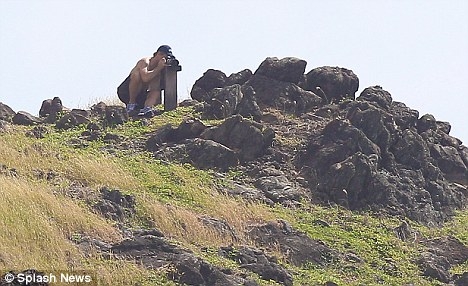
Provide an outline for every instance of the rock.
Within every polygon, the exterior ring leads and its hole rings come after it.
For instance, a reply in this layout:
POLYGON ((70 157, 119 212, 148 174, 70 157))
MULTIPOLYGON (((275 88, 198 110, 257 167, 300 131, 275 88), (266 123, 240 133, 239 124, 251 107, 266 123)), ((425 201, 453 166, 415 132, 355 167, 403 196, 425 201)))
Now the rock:
POLYGON ((327 173, 321 179, 321 185, 319 189, 324 191, 328 190, 332 198, 341 205, 353 208, 367 196, 361 193, 367 189, 367 183, 366 178, 372 176, 376 171, 376 166, 372 164, 368 156, 359 152, 358 152, 343 161, 332 165, 327 173))
POLYGON ((407 221, 402 221, 402 222, 399 226, 394 228, 393 230, 396 236, 401 240, 405 242, 408 241, 415 241, 416 239, 417 234, 416 233, 410 226, 407 221))
POLYGON ((238 107, 240 103, 243 99, 243 94, 241 91, 241 86, 237 84, 233 85, 222 88, 216 88, 210 92, 210 97, 211 99, 205 109, 204 115, 208 118, 223 119, 237 113, 238 107))
POLYGON ((267 281, 272 280, 283 285, 293 286, 293 280, 292 276, 288 271, 278 264, 276 258, 265 255, 263 251, 258 249, 243 246, 239 248, 234 248, 230 246, 228 247, 220 247, 219 255, 232 260, 241 265, 241 268, 251 271, 258 274, 260 278, 267 281))
POLYGON ((393 101, 389 109, 389 112, 393 115, 395 123, 399 126, 401 130, 403 130, 415 127, 418 120, 419 114, 419 112, 408 107, 403 103, 393 101))
POLYGON ((248 235, 259 245, 271 251, 280 251, 285 257, 288 262, 299 267, 309 263, 321 266, 323 267, 338 259, 338 254, 321 242, 310 238, 305 234, 294 230, 287 221, 280 220, 273 222, 269 222, 265 224, 251 226, 248 235))
POLYGON ((235 229, 230 226, 225 220, 218 219, 206 216, 203 216, 198 219, 204 224, 204 225, 212 229, 222 237, 231 237, 233 241, 238 241, 238 238, 235 229))
POLYGON ((202 122, 198 119, 194 118, 189 118, 183 120, 178 127, 174 130, 174 134, 172 134, 173 138, 170 138, 169 141, 177 142, 181 140, 187 139, 191 139, 199 137, 208 127, 202 122))
POLYGON ((128 121, 128 114, 125 109, 125 107, 119 106, 106 106, 105 113, 105 124, 108 126, 113 126, 122 124, 128 121))
POLYGON ((253 88, 249 86, 247 86, 243 85, 241 89, 242 91, 243 97, 241 101, 238 106, 238 111, 236 112, 245 118, 251 118, 257 122, 261 120, 262 116, 262 112, 256 101, 256 94, 253 88))
POLYGON ((156 158, 166 161, 166 160, 175 161, 182 163, 189 163, 200 169, 215 169, 223 171, 226 171, 230 168, 239 165, 239 159, 237 153, 231 149, 221 144, 214 141, 197 138, 191 139, 184 140, 174 145, 165 145, 158 149, 154 154, 156 158))
POLYGON ((464 286, 468 285, 468 272, 464 272, 463 274, 459 275, 454 275, 456 276, 455 285, 458 286, 464 286))
POLYGON ((355 93, 359 87, 359 79, 352 71, 344 68, 325 66, 323 67, 315 68, 306 74, 306 87, 305 89, 313 92, 320 96, 327 102, 336 102, 346 98, 355 99, 355 93), (318 87, 324 93, 316 91, 318 87))
POLYGON ((14 112, 12 108, 11 108, 7 105, 0 102, 0 120, 11 122, 12 118, 14 117, 16 113, 14 112))
POLYGON ((93 115, 96 115, 101 117, 101 118, 105 116, 106 112, 107 106, 104 102, 100 102, 98 103, 93 105, 90 109, 93 115))
POLYGON ((426 253, 421 254, 420 258, 416 262, 419 266, 422 271, 424 276, 430 277, 438 280, 444 283, 449 283, 451 280, 451 275, 449 271, 451 266, 447 259, 443 257, 441 257, 429 252, 424 252, 426 253))
POLYGON ((151 151, 153 152, 158 150, 163 143, 170 142, 171 140, 169 139, 174 138, 175 129, 174 129, 171 124, 167 124, 161 127, 153 133, 146 142, 146 150, 151 151))
POLYGON ((442 146, 438 144, 430 144, 430 153, 433 158, 437 161, 437 165, 444 174, 448 180, 462 184, 468 185, 468 169, 458 151, 455 147, 449 146, 442 146))
POLYGON ((90 122, 89 118, 90 114, 88 111, 79 109, 73 109, 73 110, 63 116, 55 125, 57 129, 68 129, 73 128, 82 124, 86 124, 90 122))
POLYGON ((273 79, 280 81, 288 82, 296 84, 303 80, 305 69, 307 62, 297 58, 292 57, 288 57, 281 59, 274 57, 268 57, 263 61, 255 72, 255 75, 261 75, 273 79))
POLYGON ((433 115, 429 114, 424 114, 417 122, 417 127, 418 133, 421 133, 426 131, 430 129, 432 130, 436 130, 437 129, 437 125, 436 120, 433 115))
POLYGON ((252 160, 262 155, 269 146, 271 146, 274 136, 273 129, 265 128, 260 124, 246 119, 239 115, 235 115, 227 119, 220 125, 206 129, 199 137, 206 140, 212 140, 228 147, 234 150, 238 150, 239 159, 243 162, 252 160))
POLYGON ((281 203, 285 205, 289 205, 292 203, 299 203, 301 199, 307 195, 298 188, 283 175, 279 176, 269 176, 261 177, 255 181, 255 186, 259 189, 264 193, 265 197, 269 199, 275 203, 281 203))
POLYGON ((444 133, 448 135, 449 134, 451 130, 451 126, 449 122, 437 121, 436 120, 436 124, 437 130, 439 130, 444 133))
POLYGON ((222 88, 216 88, 211 91, 209 95, 209 99, 204 106, 203 113, 205 118, 218 119, 226 118, 232 115, 239 114, 248 117, 252 117, 258 121, 261 117, 261 111, 257 104, 255 96, 255 91, 249 86, 241 86, 237 84, 236 84, 222 88))
POLYGON ((39 116, 42 117, 46 117, 50 115, 57 115, 57 114, 62 112, 63 111, 63 107, 61 99, 59 97, 55 97, 52 99, 48 99, 43 101, 39 112, 39 116))
POLYGON ((237 154, 231 149, 215 141, 197 138, 187 140, 186 146, 189 157, 196 167, 203 169, 208 169, 213 168, 223 170, 228 170, 229 168, 237 165, 239 161, 237 154))
POLYGON ((162 144, 170 142, 175 143, 179 142, 186 139, 193 139, 199 137, 203 131, 207 129, 208 127, 204 125, 204 123, 199 120, 195 118, 189 118, 183 120, 177 128, 173 128, 171 124, 167 124, 161 127, 153 133, 146 142, 146 149, 149 151, 157 151, 162 144))
POLYGON ((388 110, 392 102, 392 98, 389 92, 382 89, 382 87, 378 86, 373 86, 365 89, 364 89, 360 95, 356 100, 361 101, 365 101, 370 102, 375 104, 381 108, 388 110))
MULTIPOLYGON (((457 182, 463 183, 460 178, 462 173, 466 174, 464 155, 463 148, 448 147, 427 142, 426 138, 416 132, 415 117, 412 112, 407 113, 411 119, 401 119, 401 124, 414 126, 401 130, 394 118, 393 112, 394 104, 390 104, 389 111, 386 111, 377 104, 371 104, 367 99, 340 105, 352 125, 346 120, 333 120, 310 136, 305 151, 301 153, 295 165, 303 170, 301 174, 312 191, 317 191, 317 197, 326 202, 333 202, 351 209, 373 209, 393 215, 405 216, 427 225, 439 225, 454 214, 454 210, 463 208, 468 201, 468 192, 459 185, 452 184, 444 178, 447 176, 440 168, 438 160, 445 160, 445 172, 453 174, 452 178, 457 177, 457 182), (434 152, 441 153, 436 157, 434 152)), ((443 136, 450 136, 445 133, 431 130, 442 136, 439 140, 432 135, 433 141, 444 141, 443 136)))
POLYGON ((234 196, 239 196, 248 201, 262 202, 263 203, 271 206, 275 203, 270 199, 265 196, 264 192, 256 188, 254 188, 246 186, 233 182, 229 186, 224 188, 220 191, 229 195, 234 196))
MULTIPOLYGON (((167 275, 168 279, 187 285, 222 285, 231 286, 242 285, 245 283, 253 283, 252 281, 240 277, 233 274, 231 275, 224 273, 218 268, 197 257, 191 252, 173 244, 160 236, 154 235, 150 232, 139 232, 134 234, 132 239, 126 240, 112 246, 110 250, 111 255, 119 259, 124 259, 137 262, 148 269, 157 269, 163 267, 169 269, 167 275)), ((248 284, 252 286, 257 284, 248 284)))
POLYGON ((30 126, 41 124, 39 123, 42 123, 42 120, 37 117, 34 116, 29 113, 23 111, 19 111, 12 119, 13 124, 30 126))
POLYGON ((393 147, 393 153, 397 162, 406 166, 417 170, 425 167, 430 156, 429 148, 427 144, 419 134, 409 129, 403 131, 401 138, 397 141, 393 147))
POLYGON ((0 132, 8 132, 8 131, 11 127, 9 123, 6 121, 0 119, 0 132))
POLYGON ((468 261, 468 247, 466 246, 456 238, 451 236, 447 236, 449 237, 444 237, 432 239, 424 242, 424 245, 428 246, 428 251, 440 257, 446 258, 449 264, 453 265, 458 264, 462 264, 468 261))
POLYGON ((49 133, 50 131, 47 127, 40 125, 41 126, 36 126, 31 130, 26 133, 27 136, 32 137, 38 139, 45 138, 45 135, 49 133))
POLYGON ((193 106, 195 107, 201 104, 199 101, 192 99, 186 99, 179 103, 179 106, 182 107, 188 107, 193 106))
POLYGON ((210 69, 204 73, 202 77, 197 80, 193 86, 190 94, 191 98, 201 102, 209 100, 210 96, 209 95, 210 91, 216 88, 220 88, 224 87, 227 79, 226 75, 222 72, 218 70, 210 69))
POLYGON ((9 168, 9 167, 5 165, 0 163, 0 174, 12 177, 18 177, 19 174, 15 168, 9 168))
POLYGON ((106 218, 121 222, 131 217, 136 213, 135 204, 135 200, 134 196, 130 195, 126 195, 122 194, 119 190, 112 190, 105 187, 100 189, 101 198, 98 202, 94 204, 93 208, 99 213, 106 218))
POLYGON ((252 78, 243 85, 252 87, 256 95, 257 103, 261 106, 267 106, 293 113, 300 114, 307 112, 318 106, 322 103, 322 99, 314 93, 309 91, 304 90, 297 85, 289 82, 286 82, 273 79, 260 75, 255 74, 252 78))
POLYGON ((230 86, 236 84, 242 85, 250 79, 252 75, 253 75, 251 70, 247 69, 245 69, 241 71, 240 72, 231 74, 226 80, 225 83, 226 86, 230 86))
POLYGON ((319 175, 322 175, 328 172, 328 167, 332 165, 343 161, 357 152, 360 152, 368 156, 375 154, 379 159, 380 155, 380 148, 367 138, 363 132, 345 121, 341 120, 333 120, 323 129, 321 136, 316 137, 311 139, 308 144, 307 151, 304 157, 305 160, 310 161, 311 166, 315 166, 319 171, 319 175))
POLYGON ((393 142, 394 134, 396 134, 395 123, 392 116, 386 112, 381 108, 379 108, 374 105, 367 102, 358 102, 350 103, 349 107, 347 117, 354 126, 363 131, 367 138, 380 147, 380 150, 386 153, 393 142))

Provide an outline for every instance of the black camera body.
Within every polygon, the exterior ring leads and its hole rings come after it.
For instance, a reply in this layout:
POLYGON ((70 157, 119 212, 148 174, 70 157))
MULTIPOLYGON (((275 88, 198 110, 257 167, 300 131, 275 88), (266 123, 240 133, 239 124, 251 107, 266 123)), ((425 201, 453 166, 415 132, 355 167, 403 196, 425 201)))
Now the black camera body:
POLYGON ((176 58, 176 57, 172 55, 168 55, 166 58, 166 64, 169 66, 174 67, 179 66, 179 62, 176 58))

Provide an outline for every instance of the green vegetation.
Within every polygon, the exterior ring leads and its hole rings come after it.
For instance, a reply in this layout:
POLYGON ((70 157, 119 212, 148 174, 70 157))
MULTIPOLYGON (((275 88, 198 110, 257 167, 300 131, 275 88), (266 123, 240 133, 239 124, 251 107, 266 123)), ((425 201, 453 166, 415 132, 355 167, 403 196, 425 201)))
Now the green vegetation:
MULTIPOLYGON (((219 246, 236 245, 255 245, 243 234, 248 225, 280 219, 286 220, 313 239, 320 240, 339 253, 353 254, 360 260, 340 259, 325 267, 306 265, 300 268, 290 265, 280 252, 269 254, 278 256, 282 264, 294 274, 295 285, 321 285, 328 280, 343 285, 440 285, 439 283, 423 277, 414 262, 422 246, 415 241, 401 242, 392 230, 402 222, 398 219, 364 212, 358 213, 335 207, 313 206, 305 203, 300 208, 290 209, 279 206, 271 207, 258 203, 251 203, 219 193, 216 189, 226 183, 216 179, 213 173, 196 169, 190 165, 162 162, 154 158, 150 153, 126 148, 109 150, 108 145, 102 138, 85 144, 74 144, 85 128, 57 131, 51 125, 44 139, 36 139, 26 135, 30 127, 13 126, 13 130, 0 134, 0 233, 0 269, 21 270, 32 268, 49 270, 58 269, 73 269, 90 270, 97 274, 102 285, 176 285, 165 278, 165 269, 149 270, 132 261, 103 259, 99 253, 84 253, 74 242, 77 238, 89 236, 112 244, 123 239, 115 221, 107 220, 95 213, 85 200, 71 196, 67 192, 73 185, 85 186, 97 195, 102 185, 136 196, 137 212, 134 218, 126 223, 129 228, 156 227, 170 239, 179 243, 212 264, 242 272, 236 263, 216 255, 219 246), (238 232, 240 240, 236 241, 211 230, 198 220, 202 215, 224 220, 238 232)), ((180 108, 156 117, 144 124, 140 121, 131 121, 115 128, 109 128, 104 131, 123 137, 125 142, 132 142, 168 123, 177 126, 185 118, 195 115, 191 108, 180 108)), ((453 235, 468 245, 468 211, 460 213, 442 228, 432 230, 410 221, 412 227, 426 237, 453 235)), ((454 273, 468 272, 468 263, 453 268, 454 273)), ((279 136, 278 140, 294 145, 301 144, 279 136)), ((235 178, 243 175, 233 170, 227 176, 235 178)), ((261 285, 275 285, 253 276, 261 285)), ((214 121, 207 124, 218 124, 214 121)))

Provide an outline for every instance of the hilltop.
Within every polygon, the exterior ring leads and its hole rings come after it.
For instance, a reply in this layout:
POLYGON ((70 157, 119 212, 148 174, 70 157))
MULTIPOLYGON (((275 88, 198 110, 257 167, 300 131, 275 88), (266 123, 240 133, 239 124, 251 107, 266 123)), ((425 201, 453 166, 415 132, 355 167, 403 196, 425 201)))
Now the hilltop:
POLYGON ((244 70, 229 76, 218 70, 210 69, 194 83, 189 100, 180 103, 178 109, 150 118, 128 118, 124 107, 101 102, 85 110, 64 108, 59 98, 45 100, 37 117, 24 112, 17 112, 0 102, 0 190, 6 202, 0 208, 0 269, 17 272, 29 269, 36 271, 76 270, 87 271, 103 285, 330 285, 468 285, 468 148, 450 133, 450 123, 439 121, 430 114, 421 115, 403 103, 393 101, 391 94, 380 86, 367 87, 358 97, 359 78, 351 70, 339 67, 317 67, 305 73, 307 62, 296 58, 266 58, 255 72, 244 70))

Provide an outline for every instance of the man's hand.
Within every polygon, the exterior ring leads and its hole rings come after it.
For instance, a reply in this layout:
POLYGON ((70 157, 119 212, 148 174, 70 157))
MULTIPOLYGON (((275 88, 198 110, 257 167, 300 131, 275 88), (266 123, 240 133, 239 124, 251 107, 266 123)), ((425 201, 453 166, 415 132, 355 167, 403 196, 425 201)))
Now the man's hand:
POLYGON ((162 59, 159 61, 157 66, 159 67, 161 65, 163 67, 167 66, 166 62, 167 64, 167 62, 166 58, 162 57, 164 58, 160 58, 162 59))

